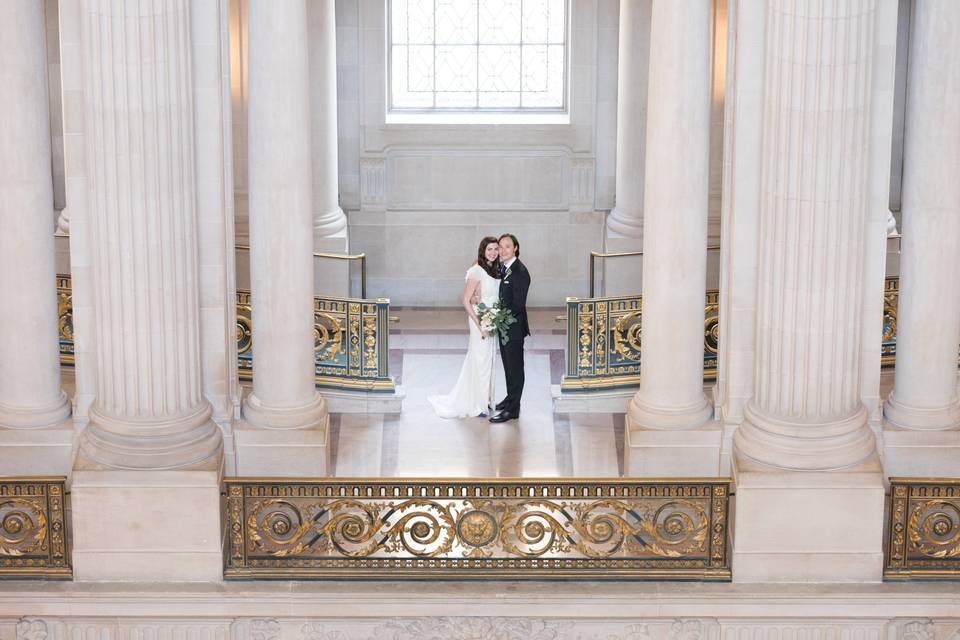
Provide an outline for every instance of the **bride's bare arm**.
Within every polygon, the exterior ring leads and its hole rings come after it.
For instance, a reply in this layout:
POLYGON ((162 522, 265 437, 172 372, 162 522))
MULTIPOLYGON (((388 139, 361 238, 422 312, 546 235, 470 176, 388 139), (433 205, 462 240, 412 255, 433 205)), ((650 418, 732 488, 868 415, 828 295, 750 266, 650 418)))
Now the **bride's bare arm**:
POLYGON ((462 298, 462 303, 469 317, 477 324, 478 328, 480 326, 478 317, 473 305, 473 300, 476 292, 478 292, 481 284, 479 280, 468 279, 465 282, 464 292, 462 298))

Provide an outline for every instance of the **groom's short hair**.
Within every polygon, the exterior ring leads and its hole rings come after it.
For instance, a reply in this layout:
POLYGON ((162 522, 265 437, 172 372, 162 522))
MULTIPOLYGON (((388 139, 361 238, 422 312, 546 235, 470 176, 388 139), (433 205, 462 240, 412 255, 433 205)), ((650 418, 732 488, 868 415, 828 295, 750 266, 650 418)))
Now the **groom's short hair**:
POLYGON ((518 240, 513 234, 507 233, 502 235, 497 239, 500 241, 505 238, 510 238, 515 248, 515 254, 519 259, 520 253, 520 246, 518 240))

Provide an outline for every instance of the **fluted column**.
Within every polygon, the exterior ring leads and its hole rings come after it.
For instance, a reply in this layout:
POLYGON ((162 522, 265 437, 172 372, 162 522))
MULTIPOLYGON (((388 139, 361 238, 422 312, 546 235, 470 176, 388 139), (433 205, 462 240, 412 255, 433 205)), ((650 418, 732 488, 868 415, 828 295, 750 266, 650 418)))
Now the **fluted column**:
POLYGON ((54 240, 50 214, 53 210, 53 193, 43 6, 34 0, 12 0, 0 4, 0 176, 0 353, 0 428, 26 429, 55 425, 70 416, 70 403, 61 388, 58 341, 54 240))
POLYGON ((310 44, 311 96, 313 153, 314 217, 314 234, 317 239, 333 236, 342 233, 347 225, 346 217, 339 205, 338 175, 337 81, 336 58, 336 33, 335 2, 325 1, 311 6, 309 10, 311 40, 310 44))
POLYGON ((327 417, 326 404, 314 387, 314 344, 312 247, 313 227, 312 185, 306 5, 303 0, 291 0, 279 3, 266 0, 249 1, 249 190, 254 380, 253 393, 244 399, 244 416, 251 425, 275 429, 300 429, 324 425, 327 417))
POLYGON ((652 9, 649 84, 650 100, 646 132, 646 190, 644 196, 644 235, 642 356, 640 388, 628 407, 631 428, 666 429, 687 429, 702 426, 713 412, 703 393, 703 333, 706 266, 706 232, 708 201, 708 171, 710 123, 710 3, 706 0, 682 2, 655 0, 652 9))
POLYGON ((615 196, 615 205, 607 220, 607 226, 610 230, 629 238, 641 238, 643 234, 645 143, 645 133, 647 102, 647 68, 645 62, 653 53, 650 49, 649 25, 650 15, 649 2, 634 1, 620 3, 617 102, 617 154, 615 196))
POLYGON ((734 451, 758 462, 785 469, 837 469, 864 461, 876 448, 861 398, 859 380, 863 254, 868 181, 871 86, 876 1, 820 2, 774 0, 768 3, 765 50, 765 71, 758 279, 756 370, 754 394, 744 410, 745 420, 735 433, 734 451))
POLYGON ((92 278, 96 330, 97 388, 88 426, 81 440, 81 457, 109 467, 131 469, 182 468, 218 457, 221 449, 221 432, 211 420, 211 407, 201 394, 198 292, 196 191, 194 170, 193 89, 191 76, 189 0, 143 0, 133 3, 104 0, 83 1, 84 89, 93 271, 92 278))
POLYGON ((886 421, 909 430, 942 430, 960 427, 960 399, 957 392, 957 355, 960 342, 960 293, 956 281, 960 268, 960 82, 960 3, 949 0, 925 0, 914 5, 907 86, 902 203, 902 240, 896 362, 894 388, 884 407, 886 421))

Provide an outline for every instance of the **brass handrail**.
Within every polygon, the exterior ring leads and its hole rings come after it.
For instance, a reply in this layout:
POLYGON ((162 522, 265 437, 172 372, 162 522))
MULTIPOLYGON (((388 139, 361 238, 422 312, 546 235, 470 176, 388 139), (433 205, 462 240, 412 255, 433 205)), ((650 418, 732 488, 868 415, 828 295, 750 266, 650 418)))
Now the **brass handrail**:
MULTIPOLYGON (((589 274, 590 281, 589 292, 589 298, 595 298, 595 264, 596 258, 611 258, 637 256, 643 256, 644 252, 640 251, 612 252, 606 252, 590 251, 589 274)), ((718 246, 707 246, 706 251, 718 250, 722 247, 718 246)))
MULTIPOLYGON (((365 253, 353 254, 341 254, 322 252, 312 252, 313 258, 321 258, 345 260, 359 260, 361 269, 361 299, 366 299, 366 258, 365 253)), ((236 250, 250 251, 250 245, 235 245, 236 250)))

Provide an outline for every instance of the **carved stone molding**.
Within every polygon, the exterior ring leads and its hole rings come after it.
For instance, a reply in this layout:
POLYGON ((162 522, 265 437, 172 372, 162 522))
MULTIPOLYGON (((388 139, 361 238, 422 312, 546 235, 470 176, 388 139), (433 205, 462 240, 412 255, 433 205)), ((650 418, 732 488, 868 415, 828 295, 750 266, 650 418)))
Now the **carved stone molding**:
POLYGON ((238 619, 233 621, 230 626, 230 640, 280 640, 281 636, 281 627, 280 623, 277 619, 265 618, 251 618, 249 619, 238 619))
POLYGON ((386 173, 386 163, 384 158, 361 158, 360 163, 360 177, 361 207, 365 210, 379 210, 383 209, 385 201, 386 173))
POLYGON ((572 208, 593 210, 595 185, 595 160, 591 158, 572 158, 570 162, 570 204, 572 208))
POLYGON ((24 617, 19 620, 16 625, 16 640, 60 640, 62 633, 58 633, 61 629, 58 621, 48 620, 42 618, 30 617, 24 617))
POLYGON ((920 619, 901 622, 896 635, 897 640, 934 640, 935 636, 935 629, 932 620, 928 619, 920 619))

